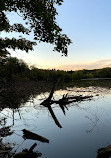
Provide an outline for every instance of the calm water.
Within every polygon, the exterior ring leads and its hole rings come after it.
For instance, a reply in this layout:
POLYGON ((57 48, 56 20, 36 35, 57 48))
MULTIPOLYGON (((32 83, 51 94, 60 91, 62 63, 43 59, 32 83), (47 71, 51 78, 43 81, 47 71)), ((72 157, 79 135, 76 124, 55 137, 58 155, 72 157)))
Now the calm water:
POLYGON ((11 128, 15 132, 10 136, 5 137, 4 140, 5 143, 10 142, 14 147, 14 151, 20 152, 25 148, 29 149, 32 144, 37 141, 37 146, 34 150, 42 153, 42 157, 45 158, 96 158, 97 154, 97 149, 111 144, 111 92, 110 88, 91 87, 83 88, 79 88, 73 87, 75 88, 68 88, 65 90, 59 90, 54 93, 54 99, 58 99, 62 98, 63 94, 76 95, 93 95, 93 99, 80 102, 68 104, 64 114, 59 105, 55 104, 51 105, 53 111, 55 115, 57 121, 54 120, 48 108, 39 104, 50 94, 46 93, 38 95, 34 99, 30 98, 28 102, 27 102, 18 109, 17 110, 5 109, 0 113, 0 117, 8 117, 7 121, 6 126, 11 126, 11 128), (22 130, 24 128, 38 134, 43 136, 49 139, 49 143, 43 143, 38 141, 30 140, 24 140, 22 137, 23 133, 22 130))

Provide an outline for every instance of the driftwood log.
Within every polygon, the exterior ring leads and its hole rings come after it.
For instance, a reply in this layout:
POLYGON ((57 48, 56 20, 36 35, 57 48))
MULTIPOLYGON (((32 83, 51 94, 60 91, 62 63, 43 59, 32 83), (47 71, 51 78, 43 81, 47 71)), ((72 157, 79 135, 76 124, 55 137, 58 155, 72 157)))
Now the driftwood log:
POLYGON ((66 105, 73 102, 79 102, 87 100, 89 100, 94 96, 90 95, 92 96, 81 96, 83 95, 75 96, 68 96, 68 94, 64 95, 63 95, 62 99, 56 100, 58 101, 54 101, 52 102, 60 105, 66 105))
POLYGON ((53 86, 47 99, 46 99, 40 104, 42 105, 46 107, 47 107, 55 103, 60 105, 61 106, 64 113, 65 113, 64 110, 62 106, 69 104, 73 102, 79 102, 87 100, 91 100, 91 99, 93 96, 92 95, 88 96, 81 96, 83 95, 75 96, 68 96, 68 94, 64 94, 62 98, 58 100, 52 100, 53 95, 56 87, 58 83, 58 81, 56 85, 55 83, 54 86, 53 86))
POLYGON ((90 99, 94 96, 90 95, 92 96, 81 96, 83 95, 75 96, 69 96, 66 94, 67 95, 63 95, 62 99, 56 100, 47 100, 47 99, 42 102, 41 105, 45 106, 46 107, 47 107, 55 103, 58 104, 63 108, 62 106, 64 106, 74 102, 79 102, 88 100, 92 100, 90 99))
POLYGON ((23 137, 26 139, 38 140, 39 141, 49 143, 49 140, 44 137, 29 131, 25 129, 21 130, 23 131, 23 137))
POLYGON ((59 81, 58 79, 58 82, 55 84, 54 85, 51 90, 49 95, 47 99, 46 99, 40 104, 48 108, 49 111, 56 125, 60 128, 62 128, 62 127, 54 113, 51 107, 51 105, 55 103, 55 104, 59 104, 60 107, 64 114, 65 116, 66 112, 65 114, 65 109, 66 109, 68 110, 67 106, 65 105, 67 105, 74 102, 79 102, 87 100, 92 100, 90 99, 94 96, 81 96, 83 95, 75 96, 68 96, 68 93, 63 95, 63 97, 61 99, 57 100, 53 100, 52 98, 56 87, 59 81))

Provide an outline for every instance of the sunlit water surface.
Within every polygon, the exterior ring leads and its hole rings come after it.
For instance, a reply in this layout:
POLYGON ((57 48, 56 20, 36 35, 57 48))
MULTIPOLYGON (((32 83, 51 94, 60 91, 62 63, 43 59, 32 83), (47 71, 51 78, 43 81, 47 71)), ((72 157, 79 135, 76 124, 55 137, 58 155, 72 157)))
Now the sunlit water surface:
POLYGON ((59 90, 54 93, 54 99, 58 99, 62 98, 63 94, 76 95, 93 95, 92 99, 67 105, 67 109, 65 109, 65 116, 59 105, 55 104, 51 105, 53 111, 58 121, 62 128, 59 128, 53 119, 48 109, 40 104, 48 95, 48 93, 38 95, 32 100, 30 99, 25 105, 21 105, 20 109, 14 111, 14 116, 13 115, 13 111, 10 109, 5 109, 1 112, 1 116, 3 115, 8 116, 7 125, 13 126, 11 129, 15 132, 10 136, 4 138, 4 142, 11 142, 13 145, 15 150, 18 152, 22 151, 25 148, 29 149, 31 145, 33 145, 35 141, 37 144, 37 146, 34 150, 42 153, 42 157, 45 158, 96 158, 97 154, 97 149, 111 144, 111 90, 103 88, 87 87, 89 88, 68 88, 65 90, 59 90), (27 140, 22 139, 23 134, 22 130, 24 128, 45 137, 49 140, 49 144, 27 139, 27 140))

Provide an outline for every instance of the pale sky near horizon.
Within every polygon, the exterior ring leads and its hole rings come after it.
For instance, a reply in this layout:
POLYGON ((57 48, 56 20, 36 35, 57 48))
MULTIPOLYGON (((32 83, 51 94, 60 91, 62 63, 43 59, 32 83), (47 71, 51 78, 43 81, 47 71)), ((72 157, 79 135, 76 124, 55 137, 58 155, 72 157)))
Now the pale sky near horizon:
MULTIPOLYGON (((88 69, 99 68, 109 66, 111 66, 111 0, 64 0, 63 5, 56 8, 59 14, 57 17, 57 22, 62 29, 63 29, 63 33, 67 34, 67 36, 71 39, 73 43, 69 46, 68 53, 68 57, 62 57, 60 53, 56 52, 53 52, 53 46, 49 44, 39 43, 35 48, 34 46, 34 51, 27 54, 24 52, 17 50, 11 54, 18 57, 19 58, 21 58, 31 65, 35 65, 40 68, 57 68, 68 70, 82 69, 84 68, 88 69)), ((8 15, 9 18, 11 23, 16 22, 21 22, 21 18, 14 14, 12 13, 8 15)), ((8 37, 12 37, 14 35, 15 37, 18 36, 14 33, 13 35, 9 34, 8 37)), ((3 37, 7 36, 6 35, 5 33, 1 33, 2 38, 3 37)), ((32 35, 31 34, 28 38, 28 39, 32 39, 32 35)))

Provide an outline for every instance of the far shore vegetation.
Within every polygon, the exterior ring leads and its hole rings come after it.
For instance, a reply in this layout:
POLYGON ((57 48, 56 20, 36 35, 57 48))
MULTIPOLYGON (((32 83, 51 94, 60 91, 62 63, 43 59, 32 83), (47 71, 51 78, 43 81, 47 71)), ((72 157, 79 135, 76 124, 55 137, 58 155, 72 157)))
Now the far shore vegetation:
POLYGON ((53 82, 59 80, 57 79, 61 79, 61 82, 65 82, 65 83, 83 79, 88 79, 101 78, 105 79, 107 78, 111 78, 111 68, 109 67, 104 68, 100 69, 88 70, 82 69, 84 70, 71 71, 73 70, 69 71, 58 70, 52 69, 53 70, 45 69, 40 69, 34 66, 30 67, 22 60, 20 60, 15 57, 9 57, 6 59, 7 58, 1 60, 0 63, 0 84, 2 85, 6 84, 10 82, 16 82, 23 81, 21 82, 38 81, 53 82))

